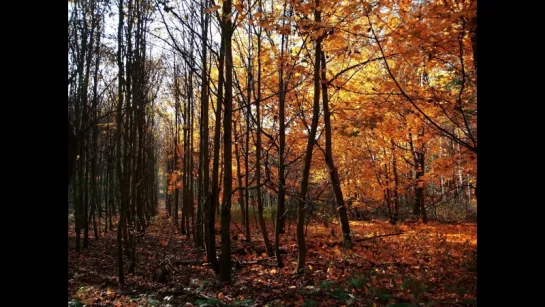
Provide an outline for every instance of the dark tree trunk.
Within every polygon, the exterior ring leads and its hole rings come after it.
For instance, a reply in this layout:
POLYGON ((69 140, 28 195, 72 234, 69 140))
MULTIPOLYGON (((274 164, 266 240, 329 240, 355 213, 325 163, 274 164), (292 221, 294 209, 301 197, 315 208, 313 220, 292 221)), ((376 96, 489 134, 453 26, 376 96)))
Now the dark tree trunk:
POLYGON ((69 186, 74 173, 77 154, 77 146, 78 146, 76 137, 75 137, 73 128, 70 122, 70 118, 68 118, 68 184, 69 186))
POLYGON ((392 165, 394 177, 394 187, 393 194, 394 202, 393 215, 391 221, 391 223, 395 225, 397 222, 399 218, 399 197, 398 193, 399 179, 397 168, 397 160, 395 152, 395 145, 393 139, 391 139, 391 143, 392 165))
POLYGON ((123 285, 125 282, 123 266, 123 251, 122 234, 125 222, 125 210, 126 192, 122 169, 121 140, 121 131, 123 126, 122 109, 124 98, 123 92, 124 79, 123 50, 123 35, 124 13, 123 9, 124 1, 120 0, 119 5, 118 41, 117 59, 118 67, 118 98, 116 122, 117 127, 116 132, 116 171, 118 176, 118 180, 120 188, 120 216, 117 231, 117 254, 118 276, 118 282, 123 285))
MULTIPOLYGON (((239 194, 238 201, 240 206, 241 218, 244 227, 246 231, 246 240, 250 242, 250 229, 249 224, 246 220, 247 215, 246 208, 245 193, 244 189, 239 188, 238 192, 238 196, 239 194)), ((235 156, 237 169, 237 183, 239 187, 242 187, 242 178, 241 165, 240 156, 239 141, 240 137, 238 133, 236 125, 234 125, 235 152, 235 156)))
MULTIPOLYGON (((261 61, 258 60, 258 65, 256 109, 256 118, 257 122, 256 133, 256 184, 257 203, 258 211, 259 224, 263 237, 265 247, 268 255, 272 256, 273 253, 272 246, 269 240, 267 231, 263 215, 263 203, 261 185, 261 112, 260 108, 261 92, 261 61)), ((250 85, 253 81, 250 73, 249 72, 248 85, 248 103, 247 107, 248 117, 248 127, 249 129, 249 119, 251 110, 250 107, 250 85)), ((261 56, 261 34, 258 37, 258 58, 261 56)), ((248 133, 247 140, 251 130, 248 129, 248 133)), ((250 147, 248 143, 246 147, 250 147)))
POLYGON ((224 166, 223 170, 224 174, 224 195, 223 204, 221 212, 221 234, 222 250, 220 268, 220 280, 230 282, 231 280, 231 248, 230 233, 231 215, 232 181, 232 124, 233 86, 233 67, 232 44, 232 35, 233 27, 231 19, 231 14, 232 0, 226 0, 223 4, 223 15, 225 19, 222 23, 222 38, 225 42, 226 60, 225 95, 224 130, 224 166))
MULTIPOLYGON (((305 206, 307 203, 307 197, 311 164, 313 147, 316 142, 316 133, 319 119, 320 101, 320 62, 322 37, 319 37, 316 41, 314 71, 314 90, 313 113, 311 127, 309 134, 305 155, 304 167, 301 185, 301 189, 298 202, 297 221, 297 238, 298 254, 297 263, 295 271, 300 272, 304 269, 305 265, 306 250, 304 229, 305 211, 305 206)), ((315 6, 314 10, 315 22, 319 24, 321 21, 321 11, 318 10, 319 4, 319 0, 315 0, 315 6)))
POLYGON ((347 212, 342 192, 338 171, 334 164, 333 158, 331 124, 329 107, 328 94, 326 80, 326 65, 325 52, 322 52, 321 57, 321 79, 325 82, 322 82, 323 105, 326 136, 326 147, 325 158, 328 169, 336 203, 336 210, 338 214, 343 236, 343 240, 345 248, 352 248, 352 243, 350 233, 349 220, 348 222, 347 212))
POLYGON ((219 78, 218 87, 218 91, 215 114, 215 122, 213 158, 212 175, 211 205, 207 213, 208 219, 207 227, 210 234, 210 239, 207 243, 207 257, 213 269, 217 273, 219 273, 219 264, 216 257, 215 240, 215 223, 216 209, 219 209, 219 173, 220 140, 221 132, 221 118, 223 97, 224 77, 225 42, 222 36, 220 47, 220 52, 218 72, 219 78))

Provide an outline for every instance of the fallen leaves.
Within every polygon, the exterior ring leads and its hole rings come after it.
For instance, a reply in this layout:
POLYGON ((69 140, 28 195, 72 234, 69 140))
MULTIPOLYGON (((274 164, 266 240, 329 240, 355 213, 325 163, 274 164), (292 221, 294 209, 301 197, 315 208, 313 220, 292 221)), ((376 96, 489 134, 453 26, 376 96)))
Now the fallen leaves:
MULTIPOLYGON (((395 227, 385 222, 372 222, 350 221, 354 239, 391 233, 404 232, 402 236, 382 237, 357 243, 351 251, 344 250, 329 236, 332 229, 313 223, 308 227, 307 242, 308 248, 307 269, 302 275, 292 275, 296 263, 297 247, 294 236, 289 233, 282 237, 282 246, 286 251, 283 268, 269 267, 269 262, 274 264, 274 258, 261 259, 263 254, 234 254, 235 260, 244 264, 233 274, 233 282, 230 286, 217 282, 217 278, 208 265, 184 266, 174 266, 171 272, 172 280, 165 284, 153 282, 151 276, 154 268, 164 256, 174 263, 186 261, 202 261, 205 254, 194 249, 192 241, 179 236, 175 225, 168 222, 168 217, 161 215, 148 231, 147 238, 140 243, 137 258, 136 275, 126 274, 127 284, 122 292, 116 286, 116 267, 115 232, 107 233, 87 250, 78 255, 73 249, 69 249, 69 302, 76 300, 82 304, 98 306, 160 306, 167 303, 173 306, 191 304, 197 307, 196 301, 203 303, 209 299, 228 304, 244 306, 253 304, 262 305, 270 301, 280 305, 318 306, 313 303, 318 301, 322 305, 336 306, 357 302, 368 302, 380 305, 386 303, 440 301, 458 302, 474 299, 476 292, 476 228, 474 224, 444 225, 434 223, 409 225, 401 224, 395 227), (328 246, 330 240, 336 248, 328 246)), ((256 240, 251 243, 260 250, 262 243, 256 240)), ((246 243, 242 242, 232 248, 239 249, 246 243)))

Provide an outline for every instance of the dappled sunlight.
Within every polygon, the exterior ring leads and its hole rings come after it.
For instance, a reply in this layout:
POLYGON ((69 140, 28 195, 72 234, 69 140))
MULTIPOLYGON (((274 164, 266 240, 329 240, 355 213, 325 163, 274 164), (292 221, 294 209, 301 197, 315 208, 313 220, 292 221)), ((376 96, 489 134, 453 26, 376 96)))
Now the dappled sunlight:
POLYGON ((68 5, 68 193, 68 306, 425 306, 475 304, 477 281, 477 157, 479 136, 477 126, 477 1, 449 1, 247 0, 197 1, 179 0, 69 0, 68 5))
POLYGON ((192 241, 180 236, 166 215, 160 213, 140 244, 139 276, 130 276, 126 289, 121 291, 115 287, 114 252, 103 253, 114 248, 113 232, 99 241, 89 252, 78 256, 70 249, 69 285, 77 288, 76 297, 83 302, 105 302, 127 304, 137 296, 131 296, 130 289, 147 289, 139 302, 171 299, 171 303, 196 300, 200 297, 217 297, 219 292, 226 302, 241 298, 284 303, 299 299, 334 300, 331 296, 335 288, 342 285, 352 294, 367 297, 380 289, 400 300, 410 300, 415 298, 408 283, 416 282, 426 288, 419 299, 443 301, 475 299, 476 277, 474 273, 476 265, 475 225, 405 224, 394 226, 381 222, 351 221, 352 232, 362 234, 353 240, 366 239, 355 243, 353 250, 344 250, 339 237, 331 237, 331 229, 338 226, 309 225, 307 240, 307 266, 303 275, 292 275, 295 268, 297 247, 289 234, 282 238, 281 248, 286 250, 284 256, 285 268, 275 268, 276 260, 260 252, 265 249, 258 234, 250 244, 243 241, 233 241, 235 267, 234 283, 230 288, 217 283, 208 265, 198 263, 203 251, 192 247, 192 241), (173 265, 168 284, 153 282, 155 270, 160 264, 160 259, 166 256, 173 265), (402 234, 372 239, 374 237, 400 230, 402 234), (328 282, 337 287, 328 287, 328 282), (179 293, 175 299, 173 293, 179 293))

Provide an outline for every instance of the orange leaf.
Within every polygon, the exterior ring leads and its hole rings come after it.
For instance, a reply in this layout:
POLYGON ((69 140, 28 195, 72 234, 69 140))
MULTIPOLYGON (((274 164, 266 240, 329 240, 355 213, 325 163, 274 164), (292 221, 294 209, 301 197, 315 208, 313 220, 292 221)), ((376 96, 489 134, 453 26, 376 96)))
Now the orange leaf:
POLYGON ((242 12, 244 8, 244 5, 239 3, 240 4, 236 4, 234 5, 236 9, 238 12, 242 12))
POLYGON ((222 7, 220 5, 216 5, 205 9, 205 13, 210 13, 218 10, 222 7))

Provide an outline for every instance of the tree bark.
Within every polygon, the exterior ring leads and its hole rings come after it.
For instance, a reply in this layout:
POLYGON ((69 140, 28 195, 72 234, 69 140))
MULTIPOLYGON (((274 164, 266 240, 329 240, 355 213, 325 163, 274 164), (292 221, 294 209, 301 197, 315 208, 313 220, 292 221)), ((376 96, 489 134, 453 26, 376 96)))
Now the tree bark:
MULTIPOLYGON (((273 252, 271 244, 269 240, 267 231, 263 215, 263 203, 261 185, 261 112, 260 108, 261 92, 261 61, 259 60, 261 53, 261 35, 258 35, 258 40, 257 55, 258 59, 257 86, 256 109, 256 118, 257 122, 256 133, 256 182, 257 187, 256 189, 259 224, 267 254, 272 257, 273 252)), ((251 113, 250 104, 250 85, 252 82, 251 74, 249 72, 248 85, 248 105, 247 112, 251 113)), ((249 129, 249 120, 250 114, 248 114, 248 127, 249 129)), ((248 135, 251 133, 248 128, 248 135)), ((246 183, 246 187, 248 187, 248 183, 246 183)), ((248 148, 249 144, 247 144, 248 148)))
POLYGON ((326 134, 326 141, 325 139, 326 147, 325 158, 329 173, 330 180, 332 185, 336 204, 336 208, 341 226, 343 237, 344 246, 347 248, 351 248, 352 246, 349 223, 347 215, 347 212, 343 196, 339 178, 338 171, 334 164, 333 158, 331 124, 329 106, 326 78, 326 65, 325 52, 322 52, 321 57, 321 79, 323 80, 322 85, 322 95, 324 115, 324 122, 326 134))
MULTIPOLYGON (((303 172, 300 195, 298 200, 297 223, 297 240, 298 252, 297 263, 295 271, 297 273, 301 272, 305 266, 306 248, 305 244, 304 225, 305 214, 304 209, 307 202, 307 197, 311 164, 313 147, 316 142, 316 133, 318 124, 320 104, 320 62, 322 37, 319 37, 316 41, 315 52, 314 75, 314 90, 313 113, 312 121, 305 154, 304 168, 303 172)), ((319 0, 315 0, 314 16, 316 25, 317 24, 321 23, 321 12, 319 9, 319 0)))
POLYGON ((225 42, 223 37, 220 44, 220 51, 218 71, 219 80, 218 81, 218 93, 216 102, 215 119, 215 126, 213 146, 212 182, 211 205, 207 213, 208 219, 207 227, 210 234, 210 239, 207 243, 207 258, 216 274, 219 274, 219 264, 216 257, 215 240, 215 225, 216 209, 219 208, 219 162, 220 150, 221 122, 222 104, 223 100, 224 74, 225 42))
POLYGON ((224 131, 224 192, 223 206, 221 212, 221 234, 222 250, 220 268, 220 280, 230 282, 231 280, 231 252, 230 231, 231 217, 232 171, 232 124, 233 86, 233 74, 232 35, 233 27, 231 19, 231 14, 232 0, 227 0, 223 3, 222 26, 222 39, 225 40, 226 60, 225 94, 224 131))

